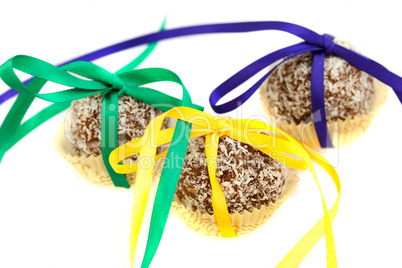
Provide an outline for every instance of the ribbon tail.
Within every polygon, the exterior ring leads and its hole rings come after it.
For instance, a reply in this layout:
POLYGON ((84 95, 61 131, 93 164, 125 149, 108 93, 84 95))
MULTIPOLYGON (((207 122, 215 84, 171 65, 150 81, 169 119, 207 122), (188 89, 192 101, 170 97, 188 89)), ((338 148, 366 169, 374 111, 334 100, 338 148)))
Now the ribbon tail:
MULTIPOLYGON (((116 74, 122 73, 127 71, 132 70, 139 66, 144 60, 148 58, 148 56, 152 53, 155 48, 157 44, 157 42, 151 42, 153 43, 149 43, 146 49, 138 56, 132 61, 122 68, 117 71, 116 74)), ((165 28, 166 22, 166 18, 165 18, 162 23, 160 30, 161 31, 163 31, 165 28)))
POLYGON ((159 245, 165 228, 170 209, 174 196, 179 179, 186 154, 191 131, 192 124, 179 120, 178 121, 174 133, 174 135, 164 165, 154 203, 146 248, 141 268, 147 268, 151 263, 159 245))
POLYGON ((322 148, 329 148, 333 147, 331 139, 329 133, 327 124, 325 108, 324 87, 324 62, 325 56, 324 52, 318 52, 314 54, 311 70, 311 101, 313 120, 319 142, 322 148))
POLYGON ((235 237, 237 236, 232 226, 231 217, 228 211, 226 199, 224 193, 221 188, 219 182, 216 177, 217 160, 217 156, 218 146, 220 136, 214 132, 212 135, 207 135, 205 143, 205 151, 207 159, 208 170, 212 191, 212 204, 215 218, 222 237, 235 237))
POLYGON ((402 104, 402 78, 398 76, 394 73, 390 71, 380 64, 366 57, 355 52, 338 45, 335 45, 334 50, 333 48, 333 53, 344 59, 353 65, 391 87, 393 89, 399 100, 402 104))
POLYGON ((133 268, 136 249, 145 212, 152 184, 152 181, 157 144, 158 138, 159 140, 161 126, 166 114, 164 114, 151 121, 142 137, 144 144, 141 149, 138 161, 138 168, 134 190, 134 198, 131 233, 130 246, 130 253, 131 265, 133 268))
MULTIPOLYGON (((13 105, 9 111, 0 128, 0 163, 4 155, 13 145, 19 141, 22 137, 19 138, 14 135, 19 127, 22 120, 33 101, 35 97, 29 94, 20 94, 17 98, 13 105)), ((45 84, 46 80, 36 78, 31 81, 27 86, 33 92, 39 92, 45 84)))
POLYGON ((116 92, 113 91, 103 96, 103 100, 101 112, 101 146, 102 156, 104 163, 114 185, 118 187, 130 188, 130 185, 127 180, 125 175, 116 173, 111 166, 109 162, 109 156, 114 149, 118 147, 118 96, 116 92))
POLYGON ((22 124, 20 126, 16 131, 13 136, 8 145, 10 146, 6 149, 9 149, 28 134, 51 118, 60 113, 64 111, 70 107, 71 103, 67 102, 65 103, 56 103, 49 106, 45 108, 32 117, 22 124))
MULTIPOLYGON (((0 96, 0 105, 7 101, 8 100, 19 94, 19 92, 13 89, 9 89, 1 95, 0 96)), ((28 81, 24 81, 24 83, 25 85, 32 80, 26 80, 28 81)))
POLYGON ((308 232, 288 254, 277 267, 278 268, 296 267, 323 236, 326 232, 327 246, 327 267, 337 267, 335 247, 332 231, 330 228, 330 224, 334 219, 338 211, 340 200, 341 186, 339 177, 336 171, 323 156, 308 146, 304 146, 310 157, 324 169, 331 177, 337 189, 338 196, 337 199, 327 214, 308 232))

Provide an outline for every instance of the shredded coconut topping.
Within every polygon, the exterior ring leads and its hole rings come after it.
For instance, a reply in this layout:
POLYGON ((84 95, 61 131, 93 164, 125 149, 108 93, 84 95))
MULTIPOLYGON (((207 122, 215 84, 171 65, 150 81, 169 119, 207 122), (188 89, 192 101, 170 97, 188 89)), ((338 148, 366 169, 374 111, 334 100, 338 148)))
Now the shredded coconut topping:
MULTIPOLYGON (((216 176, 225 195, 228 208, 230 214, 237 212, 243 214, 245 210, 252 212, 253 208, 260 209, 262 205, 268 206, 271 202, 275 202, 282 194, 285 189, 286 168, 280 163, 251 146, 232 139, 228 137, 221 137, 218 146, 218 152, 216 176)), ((205 152, 205 137, 201 136, 190 140, 186 156, 176 192, 177 197, 184 206, 189 207, 194 211, 198 210, 202 213, 207 212, 212 215, 213 211, 211 198, 212 193, 205 152)))
MULTIPOLYGON (((74 149, 79 156, 83 155, 88 156, 92 155, 96 157, 101 154, 101 108, 102 96, 99 94, 74 101, 73 100, 70 111, 66 119, 66 136, 71 143, 74 149)), ((127 142, 140 137, 143 135, 147 126, 151 120, 163 112, 138 100, 126 95, 122 95, 118 100, 119 106, 118 129, 118 144, 121 145, 127 142)), ((163 127, 167 124, 165 121, 163 127)))
MULTIPOLYGON (((358 116, 369 113, 373 104, 375 89, 373 78, 366 73, 351 65, 343 59, 331 54, 326 56, 324 62, 324 93, 326 114, 327 120, 352 118, 358 116)), ((310 89, 311 67, 313 57, 313 53, 304 53, 288 60, 276 68, 268 78, 266 90, 262 93, 266 96, 266 103, 270 112, 278 118, 284 119, 291 123, 298 124, 307 120, 311 120, 312 111, 311 104, 311 93, 310 89)), ((357 50, 345 41, 335 39, 335 43, 355 51, 357 50)))

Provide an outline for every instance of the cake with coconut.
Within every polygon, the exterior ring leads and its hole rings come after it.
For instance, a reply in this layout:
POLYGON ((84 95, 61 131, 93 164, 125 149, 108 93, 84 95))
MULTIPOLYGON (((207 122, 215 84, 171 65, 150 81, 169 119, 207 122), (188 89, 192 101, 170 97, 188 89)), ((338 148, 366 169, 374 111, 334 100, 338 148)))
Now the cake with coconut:
MULTIPOLYGON (((271 73, 260 89, 261 99, 264 109, 278 127, 294 137, 310 145, 319 147, 314 128, 312 126, 311 83, 311 67, 313 59, 313 53, 309 52, 298 55, 283 62, 271 73), (312 134, 308 132, 312 129, 312 134), (315 136, 312 138, 308 135, 315 136)), ((362 128, 366 129, 368 126, 366 117, 373 111, 378 83, 374 78, 334 54, 324 56, 324 94, 326 121, 334 126, 328 126, 334 144, 344 143, 338 139, 347 139, 354 135, 354 131, 358 131, 362 128), (340 136, 345 133, 345 137, 340 136)), ((335 38, 335 43, 351 50, 358 52, 356 48, 347 42, 335 38)))
MULTIPOLYGON (((64 132, 59 134, 56 140, 56 147, 66 160, 71 164, 86 178, 94 182, 109 185, 113 185, 108 172, 105 167, 101 153, 101 114, 101 110, 103 97, 99 94, 88 97, 73 101, 64 122, 64 132)), ((118 100, 118 142, 119 146, 142 136, 151 120, 164 112, 127 95, 121 95, 118 100)), ((135 173, 126 174, 127 181, 132 185, 135 180, 135 173)), ((138 159, 136 154, 124 161, 133 163, 138 159)), ((162 128, 167 127, 168 121, 164 121, 162 128)), ((158 153, 162 152, 162 147, 158 149, 158 153)), ((108 108, 113 110, 113 107, 108 108)))
MULTIPOLYGON (((290 171, 286 166, 251 146, 225 136, 219 139, 216 166, 216 175, 225 197, 229 214, 231 214, 233 227, 241 234, 253 230, 266 221, 279 204, 283 202, 293 191, 297 182, 294 171, 290 171)), ((209 235, 219 236, 219 230, 214 219, 214 213, 212 203, 212 192, 205 151, 205 137, 201 136, 190 140, 175 195, 174 209, 191 228, 209 235)))

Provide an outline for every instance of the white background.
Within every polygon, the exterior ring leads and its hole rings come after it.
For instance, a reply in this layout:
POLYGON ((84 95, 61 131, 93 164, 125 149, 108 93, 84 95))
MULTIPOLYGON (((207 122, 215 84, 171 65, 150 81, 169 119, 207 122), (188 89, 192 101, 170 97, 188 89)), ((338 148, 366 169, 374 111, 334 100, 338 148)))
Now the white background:
MULTIPOLYGON (((1 0, 0 5, 0 63, 17 54, 27 54, 56 64, 90 51, 143 34, 158 30, 164 15, 168 16, 167 28, 207 23, 267 20, 281 20, 299 24, 321 33, 328 33, 345 38, 360 48, 365 55, 379 62, 397 74, 402 76, 400 27, 402 20, 398 1, 239 1, 155 1, 77 1, 12 1, 1 0)), ((35 267, 48 268, 129 268, 129 238, 133 191, 100 187, 78 178, 73 170, 54 150, 52 144, 53 137, 65 114, 54 118, 32 133, 8 152, 0 166, 0 267, 11 268, 35 267)), ((352 145, 337 150, 323 151, 324 155, 335 165, 342 181, 341 205, 333 226, 339 267, 400 267, 402 220, 400 216, 401 190, 400 152, 402 148, 401 105, 392 92, 388 101, 366 134, 352 145)), ((162 242, 151 266, 156 267, 274 267, 322 216, 322 207, 317 188, 310 174, 303 171, 300 175, 301 180, 295 193, 272 217, 264 226, 253 232, 235 239, 215 239, 201 235, 191 230, 172 212, 169 218, 162 242)), ((205 106, 207 112, 212 112, 208 102, 210 92, 231 75, 256 59, 272 51, 301 40, 286 34, 277 32, 261 32, 248 34, 229 34, 191 37, 161 42, 155 51, 140 67, 165 67, 179 74, 197 103, 205 106)), ((95 62, 113 72, 135 57, 142 49, 133 49, 95 62)), ((254 118, 266 120, 256 93, 241 109, 228 115, 238 118, 254 118)), ((326 267, 325 241, 323 238, 298 267, 326 267)), ((335 188, 329 178, 320 171, 320 178, 329 206, 336 198, 335 188)), ((5 117, 11 103, 0 106, 0 121, 5 117)), ((140 262, 145 241, 141 240, 137 256, 140 262)), ((47 105, 42 101, 36 101, 33 111, 47 105)), ((0 82, 0 93, 8 88, 0 82)))

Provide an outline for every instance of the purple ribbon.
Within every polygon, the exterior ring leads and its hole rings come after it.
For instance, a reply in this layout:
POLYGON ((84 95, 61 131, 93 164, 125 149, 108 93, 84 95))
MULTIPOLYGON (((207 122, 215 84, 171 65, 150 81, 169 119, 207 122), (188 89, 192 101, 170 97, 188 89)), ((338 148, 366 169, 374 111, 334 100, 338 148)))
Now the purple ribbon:
MULTIPOLYGON (((391 87, 395 92, 402 103, 402 78, 391 72, 384 67, 362 55, 338 45, 334 44, 331 36, 325 34, 321 35, 304 27, 294 24, 276 21, 264 21, 260 22, 227 23, 193 26, 161 31, 131 39, 96 51, 80 57, 73 60, 84 60, 89 61, 94 60, 112 53, 148 43, 184 36, 203 34, 222 33, 231 33, 250 32, 268 30, 276 30, 286 32, 299 37, 305 41, 297 44, 278 50, 263 57, 252 63, 241 70, 213 90, 209 99, 213 110, 218 113, 225 113, 235 109, 247 101, 265 80, 274 69, 264 76, 254 85, 239 96, 228 102, 218 105, 220 99, 263 69, 277 61, 287 57, 284 61, 289 59, 294 56, 308 52, 314 52, 314 57, 312 68, 311 92, 312 98, 313 118, 317 134, 321 147, 332 147, 327 127, 324 104, 323 81, 323 59, 325 54, 334 54, 391 87)), ((17 93, 13 91, 9 91, 0 96, 0 104, 17 93)))
POLYGON ((328 129, 326 118, 325 108, 324 87, 324 65, 325 55, 331 54, 335 44, 333 42, 334 37, 326 34, 323 34, 325 50, 323 51, 317 51, 313 52, 313 58, 311 70, 311 101, 313 118, 313 122, 315 126, 317 136, 319 141, 322 148, 333 147, 331 139, 329 134, 328 129))

